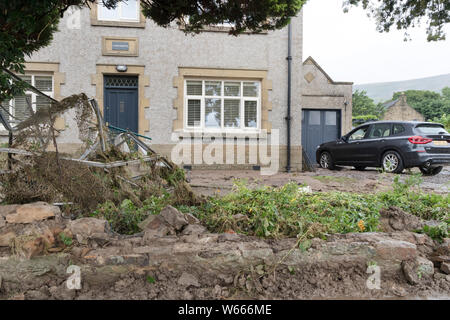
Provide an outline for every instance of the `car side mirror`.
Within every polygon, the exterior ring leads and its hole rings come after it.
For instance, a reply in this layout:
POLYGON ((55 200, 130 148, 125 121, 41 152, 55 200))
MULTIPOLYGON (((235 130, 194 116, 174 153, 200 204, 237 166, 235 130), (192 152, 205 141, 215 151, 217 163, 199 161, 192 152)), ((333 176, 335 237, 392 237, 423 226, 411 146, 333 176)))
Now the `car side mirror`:
POLYGON ((340 140, 344 142, 347 142, 348 141, 348 137, 346 136, 342 136, 340 140))

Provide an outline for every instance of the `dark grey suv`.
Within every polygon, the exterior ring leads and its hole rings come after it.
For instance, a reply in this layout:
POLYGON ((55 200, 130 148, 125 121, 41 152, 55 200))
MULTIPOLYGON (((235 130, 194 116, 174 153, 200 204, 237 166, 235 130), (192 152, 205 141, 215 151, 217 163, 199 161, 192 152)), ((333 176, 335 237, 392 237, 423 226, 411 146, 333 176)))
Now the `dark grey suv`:
POLYGON ((364 124, 354 129, 349 133, 338 140, 321 144, 317 149, 316 154, 317 161, 322 168, 332 169, 337 165, 344 165, 353 166, 359 170, 363 170, 367 167, 382 167, 384 171, 394 173, 401 173, 405 168, 418 167, 424 175, 435 175, 442 171, 443 166, 450 165, 450 135, 442 124, 426 122, 377 121, 364 124))

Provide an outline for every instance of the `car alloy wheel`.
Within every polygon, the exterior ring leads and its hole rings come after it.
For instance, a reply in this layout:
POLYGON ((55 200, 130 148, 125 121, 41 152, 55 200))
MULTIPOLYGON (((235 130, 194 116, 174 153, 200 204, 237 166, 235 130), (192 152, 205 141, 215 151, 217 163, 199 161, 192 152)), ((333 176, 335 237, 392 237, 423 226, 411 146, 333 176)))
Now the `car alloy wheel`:
POLYGON ((395 154, 392 153, 386 154, 383 159, 383 167, 386 172, 391 172, 389 173, 396 171, 399 165, 399 159, 395 154))
POLYGON ((331 163, 330 155, 327 153, 325 152, 321 154, 320 163, 321 167, 325 169, 329 169, 330 167, 330 161, 331 163))

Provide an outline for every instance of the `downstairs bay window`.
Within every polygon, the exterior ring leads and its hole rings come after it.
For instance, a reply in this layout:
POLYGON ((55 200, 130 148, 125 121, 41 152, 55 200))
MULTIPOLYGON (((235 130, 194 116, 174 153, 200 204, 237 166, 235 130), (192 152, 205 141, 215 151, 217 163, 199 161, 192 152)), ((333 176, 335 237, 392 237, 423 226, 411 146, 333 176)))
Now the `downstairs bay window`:
MULTIPOLYGON (((30 106, 33 111, 35 112, 41 108, 49 107, 51 103, 49 99, 32 91, 26 89, 24 95, 16 96, 11 100, 2 102, 2 107, 1 111, 5 118, 14 123, 20 122, 31 116, 30 106)), ((24 75, 19 77, 26 82, 34 86, 43 93, 51 97, 54 95, 53 84, 53 77, 50 75, 24 75)))
POLYGON ((230 132, 249 131, 258 131, 260 127, 261 99, 261 83, 257 81, 219 80, 193 80, 185 80, 185 129, 200 129, 204 131, 230 132))

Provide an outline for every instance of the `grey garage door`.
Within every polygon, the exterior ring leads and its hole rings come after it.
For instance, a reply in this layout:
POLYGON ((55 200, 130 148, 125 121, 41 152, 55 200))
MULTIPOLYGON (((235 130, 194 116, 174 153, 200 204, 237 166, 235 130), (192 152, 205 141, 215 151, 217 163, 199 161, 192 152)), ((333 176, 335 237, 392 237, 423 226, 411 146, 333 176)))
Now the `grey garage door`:
POLYGON ((302 146, 305 150, 311 162, 316 163, 316 157, 315 153, 317 146, 322 143, 335 140, 340 137, 341 125, 341 117, 340 110, 329 110, 303 109, 302 114, 302 146))

